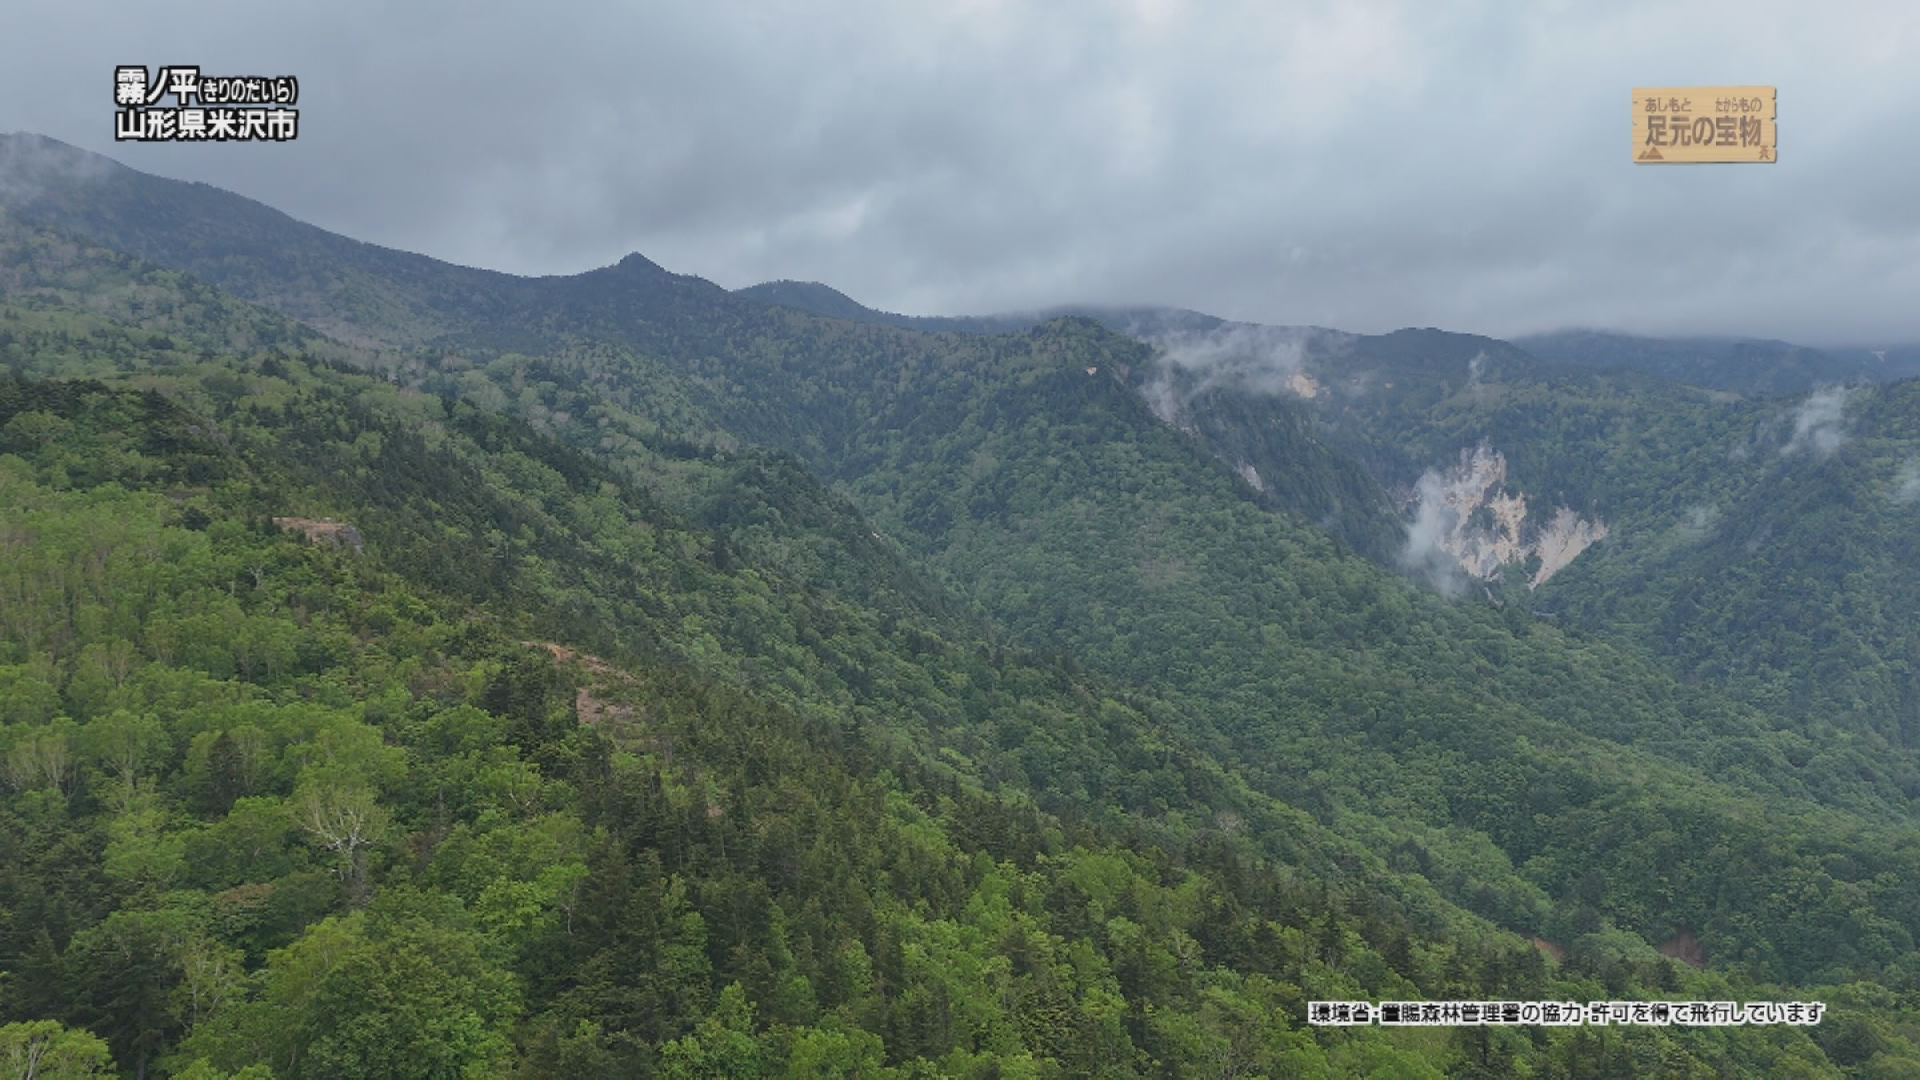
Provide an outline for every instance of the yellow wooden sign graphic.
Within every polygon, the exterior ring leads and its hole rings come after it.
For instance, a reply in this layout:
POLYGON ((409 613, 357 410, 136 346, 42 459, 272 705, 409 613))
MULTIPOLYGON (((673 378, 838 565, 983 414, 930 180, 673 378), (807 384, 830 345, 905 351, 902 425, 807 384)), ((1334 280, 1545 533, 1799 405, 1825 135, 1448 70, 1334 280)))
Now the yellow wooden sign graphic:
POLYGON ((1776 91, 1773 87, 1744 86, 1736 87, 1642 88, 1633 90, 1633 162, 1641 164, 1730 163, 1773 163, 1777 158, 1776 91))

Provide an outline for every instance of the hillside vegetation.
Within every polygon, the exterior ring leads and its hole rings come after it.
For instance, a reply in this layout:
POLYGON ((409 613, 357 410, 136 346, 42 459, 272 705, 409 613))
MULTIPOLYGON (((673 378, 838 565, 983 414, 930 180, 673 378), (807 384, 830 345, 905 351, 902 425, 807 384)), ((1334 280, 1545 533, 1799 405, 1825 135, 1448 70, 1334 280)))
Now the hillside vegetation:
POLYGON ((1521 350, 1458 335, 1328 336, 1296 358, 1325 396, 1166 370, 1170 350, 1073 315, 997 333, 926 331, 761 302, 632 258, 576 278, 511 279, 355 244, 211 189, 175 184, 13 140, 0 160, 18 176, 0 231, 0 1046, 56 1047, 82 1069, 152 1075, 1900 1075, 1920 1068, 1920 772, 1912 755, 1911 558, 1899 469, 1915 438, 1910 383, 1848 396, 1835 445, 1793 449, 1795 408, 1541 366, 1521 350), (1400 566, 1404 485, 1483 440, 1508 455, 1513 486, 1611 522, 1615 532, 1537 590, 1503 579, 1456 599, 1400 566), (1823 999, 1829 1019, 1813 1029, 1307 1029, 1305 1002, 1327 999, 1823 999), (1695 534, 1664 533, 1704 499, 1725 508, 1695 534), (1729 439, 1750 447, 1751 469, 1708 470, 1729 439), (1340 374, 1396 395, 1335 395, 1340 374))

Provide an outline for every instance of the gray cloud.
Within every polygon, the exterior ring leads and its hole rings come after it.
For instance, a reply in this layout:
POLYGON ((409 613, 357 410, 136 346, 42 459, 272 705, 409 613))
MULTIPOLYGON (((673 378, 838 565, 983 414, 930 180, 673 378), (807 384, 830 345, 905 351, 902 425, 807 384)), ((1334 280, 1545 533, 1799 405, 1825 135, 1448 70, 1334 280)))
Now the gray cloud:
POLYGON ((1287 393, 1310 397, 1316 390, 1311 380, 1301 377, 1306 347, 1319 334, 1304 328, 1228 323, 1209 330, 1144 334, 1159 349, 1160 369, 1142 390, 1155 413, 1165 422, 1178 423, 1192 398, 1220 386, 1266 395, 1287 393))
POLYGON ((97 181, 118 170, 105 158, 58 144, 20 141, 0 142, 0 203, 28 202, 56 191, 62 185, 97 181))
POLYGON ((1705 539, 1719 523, 1722 513, 1719 507, 1705 504, 1698 504, 1688 508, 1677 530, 1681 538, 1688 542, 1696 542, 1705 539))
POLYGON ((1842 386, 1818 388, 1796 407, 1792 414, 1793 434, 1781 451, 1783 455, 1809 453, 1818 459, 1831 456, 1846 441, 1845 410, 1856 392, 1842 386))
POLYGON ((1904 462, 1896 474, 1892 498, 1897 504, 1904 505, 1911 504, 1920 499, 1920 458, 1914 458, 1904 462))
POLYGON ((733 286, 780 277, 824 280, 875 306, 917 313, 981 312, 1077 301, 1174 303, 1244 320, 1374 330, 1421 324, 1507 335, 1576 323, 1647 332, 1729 332, 1821 341, 1920 339, 1920 203, 1909 192, 1920 145, 1904 137, 1920 99, 1920 8, 1893 0, 1834 9, 1782 3, 1458 4, 1142 0, 1112 5, 822 3, 556 4, 514 12, 443 1, 262 5, 210 0, 184 12, 81 0, 13 0, 9 37, 34 43, 0 67, 0 129, 37 130, 155 172, 217 183, 339 232, 460 262, 525 273, 575 272, 639 249, 664 265, 733 286), (291 146, 115 146, 110 133, 112 65, 191 63, 213 72, 290 73, 301 78, 303 137, 291 146), (1780 86, 1782 163, 1767 167, 1635 167, 1628 162, 1628 92, 1635 84, 1765 82, 1780 86))
POLYGON ((1421 475, 1415 489, 1415 507, 1399 557, 1401 567, 1425 581, 1444 596, 1454 600, 1464 595, 1469 583, 1458 556, 1450 545, 1450 540, 1459 534, 1465 523, 1453 503, 1448 483, 1438 472, 1430 470, 1421 475))

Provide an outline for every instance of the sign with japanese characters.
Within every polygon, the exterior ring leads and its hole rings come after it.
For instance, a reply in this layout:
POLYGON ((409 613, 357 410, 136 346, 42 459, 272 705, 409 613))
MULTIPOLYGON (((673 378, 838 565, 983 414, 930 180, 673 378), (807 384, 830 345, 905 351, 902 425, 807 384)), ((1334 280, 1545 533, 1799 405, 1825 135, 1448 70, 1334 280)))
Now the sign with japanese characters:
POLYGON ((204 76, 198 66, 161 67, 151 74, 144 65, 122 65, 115 67, 115 141, 292 141, 298 135, 297 80, 290 76, 204 76))
POLYGON ((1633 90, 1633 162, 1640 164, 1728 163, 1772 163, 1777 159, 1776 92, 1772 87, 1742 86, 1734 87, 1642 88, 1633 90))

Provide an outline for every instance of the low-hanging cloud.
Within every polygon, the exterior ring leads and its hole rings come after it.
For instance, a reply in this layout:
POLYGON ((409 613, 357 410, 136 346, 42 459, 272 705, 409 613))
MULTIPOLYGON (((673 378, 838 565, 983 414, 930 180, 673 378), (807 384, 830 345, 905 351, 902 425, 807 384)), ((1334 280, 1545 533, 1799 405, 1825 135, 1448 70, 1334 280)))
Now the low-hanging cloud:
POLYGON ((1793 435, 1780 451, 1787 456, 1805 452, 1818 459, 1829 457, 1841 447, 1846 439, 1845 412, 1856 391, 1843 385, 1818 388, 1795 409, 1792 415, 1793 435))
POLYGON ((109 159, 51 140, 8 139, 0 142, 0 206, 28 203, 72 186, 101 180, 111 175, 117 167, 109 159))
POLYGON ((10 0, 9 39, 34 43, 0 66, 1 127, 42 132, 154 172, 226 187, 357 238, 514 273, 573 273, 639 250, 667 267, 734 287, 777 278, 825 281, 878 308, 920 314, 976 313, 1084 302, 1176 304, 1239 320, 1372 331, 1425 325, 1506 335, 1570 325, 1868 342, 1920 339, 1920 202, 1910 193, 1920 145, 1904 139, 1920 87, 1920 4, 1863 0, 1845 13, 1777 0, 1506 5, 1340 0, 1040 4, 769 0, 749 5, 635 4, 596 0, 475 11, 453 0, 288 2, 263 18, 258 4, 204 0, 191 17, 101 0, 10 0), (124 63, 195 63, 211 73, 291 73, 301 80, 301 138, 283 145, 144 145, 112 141, 111 67, 124 63), (1776 165, 1703 169, 1631 166, 1625 134, 1632 85, 1663 78, 1779 85, 1782 157, 1776 165))
POLYGON ((1680 520, 1677 530, 1680 537, 1687 542, 1696 542, 1707 538, 1721 521, 1722 513, 1719 507, 1708 504, 1697 504, 1687 508, 1680 520))
POLYGON ((1920 500, 1920 456, 1904 462, 1896 474, 1892 497, 1897 504, 1908 505, 1920 500))
POLYGON ((1454 599, 1463 595, 1470 584, 1456 554, 1448 547, 1448 539, 1459 531, 1463 522, 1448 496, 1448 483, 1438 471, 1429 470, 1420 477, 1415 487, 1415 512, 1407 527, 1407 536, 1399 555, 1400 566, 1429 584, 1444 596, 1454 599))
POLYGON ((1308 348, 1319 334, 1311 329, 1228 323, 1208 330, 1139 333, 1158 350, 1159 369, 1142 390, 1154 412, 1165 422, 1180 423, 1190 401, 1215 387, 1259 395, 1289 394, 1299 397, 1314 397, 1319 386, 1303 371, 1308 348))

